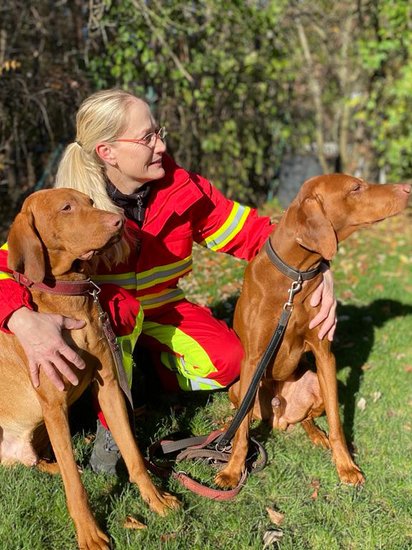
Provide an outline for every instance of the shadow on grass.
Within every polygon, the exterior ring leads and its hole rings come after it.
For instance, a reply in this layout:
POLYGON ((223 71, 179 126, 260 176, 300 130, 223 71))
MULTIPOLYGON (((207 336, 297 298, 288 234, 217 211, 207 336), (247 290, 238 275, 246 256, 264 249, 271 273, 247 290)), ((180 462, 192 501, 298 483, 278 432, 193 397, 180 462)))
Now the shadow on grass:
POLYGON ((375 342, 375 328, 381 328, 390 320, 399 317, 405 317, 412 314, 412 306, 388 299, 378 299, 365 306, 346 305, 338 304, 338 316, 339 320, 334 343, 332 348, 336 358, 338 370, 350 366, 350 372, 345 384, 339 383, 339 401, 344 405, 344 429, 349 442, 353 440, 353 428, 356 404, 355 397, 360 388, 364 372, 363 367, 367 364, 370 354, 375 342))
MULTIPOLYGON (((337 313, 339 320, 332 349, 335 355, 337 364, 337 371, 350 366, 350 372, 345 384, 339 382, 339 402, 344 405, 343 425, 348 442, 353 440, 353 428, 356 404, 355 397, 360 388, 364 371, 362 369, 367 362, 375 342, 375 328, 383 327, 390 320, 397 317, 404 317, 412 314, 412 306, 389 299, 378 299, 364 306, 338 303, 337 313)), ((232 327, 233 315, 238 295, 232 295, 226 300, 215 304, 212 309, 215 316, 226 321, 232 327)))

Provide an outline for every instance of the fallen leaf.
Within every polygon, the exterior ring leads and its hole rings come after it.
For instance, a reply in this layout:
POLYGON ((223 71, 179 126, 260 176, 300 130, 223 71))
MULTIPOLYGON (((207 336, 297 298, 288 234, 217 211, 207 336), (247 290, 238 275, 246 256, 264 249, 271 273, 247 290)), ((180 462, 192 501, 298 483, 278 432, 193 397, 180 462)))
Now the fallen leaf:
POLYGON ((382 394, 380 391, 377 391, 373 393, 372 398, 373 396, 373 401, 374 403, 378 401, 381 398, 382 394))
POLYGON ((148 528, 147 527, 147 526, 131 516, 127 516, 125 521, 123 525, 124 528, 129 529, 139 530, 148 528))
POLYGON ((310 485, 314 490, 310 498, 315 501, 318 497, 318 491, 320 487, 320 483, 319 480, 312 480, 310 484, 310 485))
POLYGON ((364 411, 366 407, 366 399, 362 397, 363 398, 360 398, 357 404, 357 407, 362 411, 364 411))
POLYGON ((263 549, 264 550, 275 543, 280 541, 283 536, 283 531, 280 529, 270 529, 265 532, 263 536, 263 540, 264 544, 263 549))
POLYGON ((283 514, 272 509, 268 507, 267 506, 266 510, 272 523, 279 526, 281 525, 284 519, 284 514, 283 514))
POLYGON ((372 368, 372 365, 368 364, 363 365, 361 368, 363 371, 366 371, 372 368))
POLYGON ((160 538, 162 542, 165 542, 169 540, 175 539, 177 535, 177 533, 170 533, 168 534, 162 534, 160 538))
POLYGON ((404 371, 407 372, 412 372, 412 365, 407 365, 404 367, 404 371))

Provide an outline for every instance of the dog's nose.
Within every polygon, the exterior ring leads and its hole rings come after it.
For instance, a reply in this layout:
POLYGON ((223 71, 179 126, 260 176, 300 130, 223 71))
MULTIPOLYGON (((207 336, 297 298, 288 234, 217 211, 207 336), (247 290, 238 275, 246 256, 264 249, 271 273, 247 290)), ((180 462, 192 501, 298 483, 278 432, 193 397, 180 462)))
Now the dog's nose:
POLYGON ((109 221, 109 225, 117 229, 121 229, 123 225, 123 217, 120 215, 114 214, 110 217, 109 221))
POLYGON ((411 185, 409 184, 399 184, 402 191, 406 193, 406 194, 410 194, 411 192, 411 185))
POLYGON ((120 228, 123 224, 123 219, 120 215, 115 221, 114 225, 115 225, 116 228, 120 228))

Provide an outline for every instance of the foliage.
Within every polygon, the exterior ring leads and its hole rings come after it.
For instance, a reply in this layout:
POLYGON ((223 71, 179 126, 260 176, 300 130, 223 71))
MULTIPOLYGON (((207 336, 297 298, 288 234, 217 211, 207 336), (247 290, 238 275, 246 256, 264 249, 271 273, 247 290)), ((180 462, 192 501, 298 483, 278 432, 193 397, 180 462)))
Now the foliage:
POLYGON ((205 0, 196 3, 168 2, 146 2, 139 0, 130 0, 122 3, 111 2, 100 24, 106 29, 106 55, 102 58, 94 57, 89 64, 98 86, 115 85, 128 88, 143 95, 152 105, 159 120, 166 123, 170 136, 169 146, 179 161, 189 168, 205 173, 229 195, 255 202, 263 195, 273 177, 282 155, 285 141, 290 135, 287 118, 288 84, 291 78, 283 31, 280 24, 280 16, 284 2, 268 4, 264 9, 259 1, 243 3, 236 0, 225 2, 224 17, 220 0, 205 0))
POLYGON ((51 174, 44 173, 50 161, 59 155, 50 155, 73 134, 73 112, 81 96, 89 90, 79 62, 79 52, 82 47, 81 29, 83 24, 79 1, 73 2, 55 2, 50 10, 50 2, 43 0, 35 3, 22 0, 3 3, 0 9, 0 181, 2 222, 6 221, 23 195, 32 189, 44 174, 44 184, 49 183, 51 174))
POLYGON ((300 0, 271 2, 255 0, 245 2, 210 0, 183 2, 179 0, 72 0, 25 2, 18 0, 0 6, 0 187, 3 225, 8 225, 10 214, 25 192, 52 182, 62 146, 73 138, 74 116, 80 101, 92 91, 109 86, 121 86, 146 97, 160 123, 167 125, 169 133, 168 147, 180 163, 211 178, 229 196, 257 205, 275 189, 281 163, 286 155, 316 154, 325 171, 343 170, 370 179, 409 179, 411 171, 411 85, 412 79, 410 5, 409 1, 387 2, 380 0, 345 0, 338 2, 300 0))
POLYGON ((408 0, 402 0, 395 2, 372 2, 369 16, 371 23, 368 27, 360 44, 361 61, 364 68, 371 73, 371 86, 364 112, 371 134, 371 140, 376 151, 377 164, 381 167, 387 167, 391 178, 397 180, 410 177, 412 170, 412 162, 410 153, 412 146, 412 138, 410 130, 412 122, 412 29, 410 24, 412 13, 412 8, 408 0))

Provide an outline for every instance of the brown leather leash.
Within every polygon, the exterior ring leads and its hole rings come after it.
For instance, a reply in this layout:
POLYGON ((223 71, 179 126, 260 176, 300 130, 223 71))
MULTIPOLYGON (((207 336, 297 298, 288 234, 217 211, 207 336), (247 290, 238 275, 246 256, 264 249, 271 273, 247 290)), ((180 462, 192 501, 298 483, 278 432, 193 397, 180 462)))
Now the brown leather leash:
MULTIPOLYGON (((214 463, 227 463, 231 454, 231 442, 236 432, 249 410, 255 397, 261 379, 268 366, 273 360, 280 345, 293 309, 293 301, 295 294, 301 291, 303 283, 316 277, 321 271, 321 264, 307 271, 299 271, 289 266, 277 255, 272 246, 270 239, 265 242, 265 250, 272 264, 283 274, 292 280, 292 284, 288 292, 288 299, 283 307, 278 324, 266 349, 256 369, 248 389, 236 414, 227 430, 217 430, 206 436, 191 437, 176 441, 161 440, 153 444, 149 449, 148 467, 154 471, 159 468, 154 459, 154 451, 162 450, 163 458, 168 454, 179 451, 175 458, 176 462, 186 459, 205 459, 214 463)), ((184 472, 174 472, 170 466, 165 470, 187 488, 200 495, 212 499, 221 501, 235 498, 243 486, 249 472, 259 471, 264 468, 267 461, 267 454, 262 445, 251 437, 249 447, 258 449, 258 460, 253 465, 247 458, 247 465, 237 486, 230 490, 217 490, 199 483, 191 478, 184 472)))
POLYGON ((252 450, 249 454, 247 461, 247 467, 244 471, 236 487, 226 490, 212 488, 197 481, 183 471, 174 471, 173 464, 186 460, 200 460, 214 466, 219 469, 225 465, 230 459, 230 453, 218 451, 213 448, 214 443, 222 434, 224 430, 216 430, 207 435, 174 440, 164 439, 159 440, 150 446, 148 450, 149 458, 146 462, 148 469, 157 475, 165 478, 170 476, 191 491, 199 495, 215 501, 226 501, 234 499, 238 494, 245 483, 248 473, 260 471, 266 466, 267 458, 266 452, 261 444, 252 438, 252 450), (173 458, 166 456, 174 454, 173 458), (159 450, 162 456, 159 457, 159 450))

